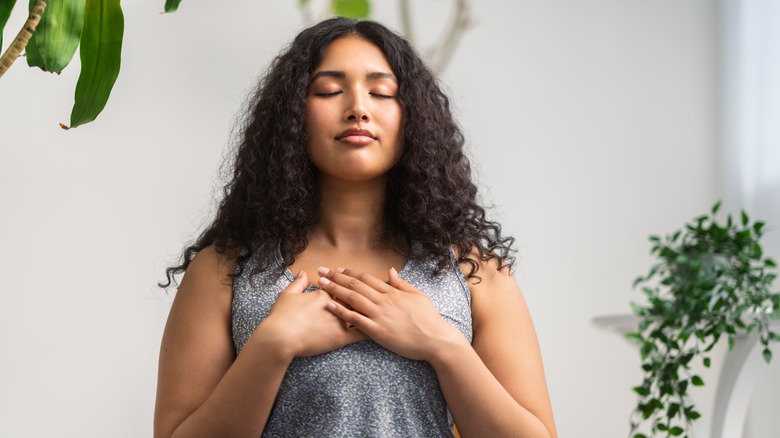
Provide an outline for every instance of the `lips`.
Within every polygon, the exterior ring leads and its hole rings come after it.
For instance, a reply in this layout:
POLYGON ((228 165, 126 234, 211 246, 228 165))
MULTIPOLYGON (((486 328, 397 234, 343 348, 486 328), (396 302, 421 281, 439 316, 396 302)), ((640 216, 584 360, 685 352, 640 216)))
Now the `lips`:
POLYGON ((372 142, 376 140, 376 138, 371 131, 366 129, 356 128, 350 128, 340 133, 336 138, 336 140, 347 143, 351 144, 360 145, 364 145, 372 142))

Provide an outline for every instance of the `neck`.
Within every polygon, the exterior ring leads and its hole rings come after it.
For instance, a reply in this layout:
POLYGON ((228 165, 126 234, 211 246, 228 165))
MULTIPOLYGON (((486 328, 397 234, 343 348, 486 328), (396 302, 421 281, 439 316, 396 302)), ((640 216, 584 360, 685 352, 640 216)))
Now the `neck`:
POLYGON ((386 192, 387 178, 383 176, 374 180, 357 183, 320 178, 319 185, 320 194, 319 217, 312 233, 311 240, 341 249, 350 250, 374 248, 380 244, 382 235, 386 225, 384 218, 384 207, 386 192))

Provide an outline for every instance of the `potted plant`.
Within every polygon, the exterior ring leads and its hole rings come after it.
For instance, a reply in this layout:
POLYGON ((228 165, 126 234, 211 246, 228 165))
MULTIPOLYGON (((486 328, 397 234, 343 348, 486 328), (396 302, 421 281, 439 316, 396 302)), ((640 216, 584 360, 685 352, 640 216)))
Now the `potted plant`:
POLYGON ((729 347, 733 347, 735 335, 758 331, 763 349, 763 356, 767 363, 772 359, 769 342, 780 340, 780 336, 770 330, 769 323, 780 308, 780 293, 769 291, 776 276, 776 262, 764 256, 759 241, 763 230, 764 222, 751 223, 743 210, 738 224, 729 214, 725 224, 718 223, 714 217, 720 206, 719 201, 711 210, 711 214, 701 216, 665 238, 651 235, 652 253, 658 259, 646 276, 637 278, 633 287, 641 286, 648 304, 632 304, 633 311, 640 319, 637 331, 627 335, 628 340, 639 344, 644 379, 642 384, 633 388, 640 398, 631 418, 631 435, 635 438, 646 438, 645 434, 639 432, 641 425, 649 426, 654 436, 688 436, 690 424, 701 416, 686 396, 689 387, 705 385, 703 379, 691 371, 691 366, 699 361, 707 368, 711 365, 710 351, 723 338, 728 339, 729 347))

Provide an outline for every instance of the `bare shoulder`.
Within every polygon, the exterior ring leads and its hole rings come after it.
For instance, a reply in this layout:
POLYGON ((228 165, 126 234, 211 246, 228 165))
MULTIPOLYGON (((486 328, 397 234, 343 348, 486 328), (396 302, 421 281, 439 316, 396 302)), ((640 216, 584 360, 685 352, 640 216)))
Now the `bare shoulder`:
POLYGON ((193 259, 187 269, 178 292, 188 292, 191 290, 201 290, 205 287, 222 289, 231 287, 231 279, 229 275, 235 271, 237 260, 237 251, 227 251, 223 253, 218 252, 214 245, 210 245, 199 252, 193 259))
MULTIPOLYGON (((541 353, 531 317, 522 293, 513 275, 508 267, 500 267, 500 260, 494 258, 483 262, 475 250, 470 257, 479 263, 479 269, 476 274, 482 279, 470 279, 468 283, 472 298, 472 313, 474 334, 472 346, 489 370, 516 401, 542 421, 552 436, 556 436, 555 427, 544 374, 541 353)), ((463 263, 462 270, 467 273, 471 266, 467 263, 463 263)))
POLYGON ((176 427, 202 404, 228 369, 235 357, 231 333, 232 282, 229 274, 234 272, 237 258, 233 252, 219 253, 212 245, 198 252, 188 267, 176 294, 167 322, 161 345, 158 376, 158 385, 155 415, 155 436, 169 436, 176 427))
POLYGON ((229 337, 232 297, 232 280, 230 276, 235 270, 236 258, 233 253, 219 253, 213 245, 202 249, 193 259, 187 269, 176 294, 163 337, 163 347, 162 352, 215 347, 224 351, 225 342, 229 337))
MULTIPOLYGON (((200 251, 189 264, 176 294, 166 327, 163 343, 164 348, 171 341, 178 344, 194 335, 200 337, 204 335, 203 331, 219 328, 223 330, 229 322, 232 300, 232 279, 229 275, 234 272, 236 264, 236 258, 234 254, 218 252, 212 244, 200 251)), ((209 332, 208 337, 214 336, 209 332)))
MULTIPOLYGON (((509 266, 503 264, 501 260, 496 257, 486 261, 481 259, 477 250, 473 249, 468 257, 478 263, 478 269, 476 273, 477 278, 466 279, 472 296, 472 308, 476 324, 484 312, 489 312, 492 307, 500 308, 504 305, 525 306, 520 289, 509 266)), ((461 262, 461 269, 466 276, 473 266, 467 262, 461 262)))

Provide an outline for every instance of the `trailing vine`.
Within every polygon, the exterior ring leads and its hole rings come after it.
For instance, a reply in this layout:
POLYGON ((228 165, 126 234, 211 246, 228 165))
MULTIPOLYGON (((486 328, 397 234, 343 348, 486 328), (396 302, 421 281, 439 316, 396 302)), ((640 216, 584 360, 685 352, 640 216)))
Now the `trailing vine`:
POLYGON ((743 210, 738 224, 728 215, 725 225, 717 222, 715 216, 720 206, 718 201, 709 214, 697 218, 683 228, 663 238, 651 235, 652 253, 658 260, 646 276, 637 278, 633 287, 640 286, 647 299, 646 305, 632 303, 633 312, 641 319, 637 330, 626 337, 639 345, 644 377, 642 384, 633 388, 639 398, 631 419, 631 435, 635 438, 647 438, 639 430, 642 425, 648 426, 654 436, 688 436, 691 423, 702 416, 687 396, 689 387, 705 385, 703 379, 690 370, 699 359, 705 368, 711 366, 710 352, 724 336, 728 339, 729 349, 733 348, 735 335, 758 331, 765 361, 769 363, 772 357, 769 343, 780 339, 769 327, 770 318, 776 317, 780 304, 780 293, 769 291, 776 275, 776 261, 764 256, 759 240, 763 233, 764 222, 751 223, 743 210))

